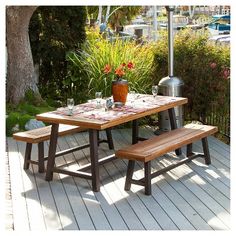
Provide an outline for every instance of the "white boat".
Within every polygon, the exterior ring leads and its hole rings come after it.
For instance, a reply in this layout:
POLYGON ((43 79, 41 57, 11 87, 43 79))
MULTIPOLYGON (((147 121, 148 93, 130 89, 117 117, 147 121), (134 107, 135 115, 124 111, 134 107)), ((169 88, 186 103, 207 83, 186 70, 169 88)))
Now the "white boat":
POLYGON ((216 44, 230 45, 231 38, 230 34, 225 34, 227 35, 215 35, 209 38, 209 41, 214 42, 216 44))

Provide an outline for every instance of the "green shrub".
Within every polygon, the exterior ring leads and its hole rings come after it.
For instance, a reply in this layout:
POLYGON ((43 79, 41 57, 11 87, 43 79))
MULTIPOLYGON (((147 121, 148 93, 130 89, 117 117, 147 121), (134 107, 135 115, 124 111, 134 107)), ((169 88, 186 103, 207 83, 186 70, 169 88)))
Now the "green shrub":
POLYGON ((35 115, 40 113, 40 112, 39 108, 24 102, 25 103, 20 103, 18 107, 19 110, 22 111, 27 114, 31 115, 35 115))
POLYGON ((23 114, 22 116, 22 113, 19 119, 19 126, 20 130, 25 130, 25 125, 30 119, 34 119, 36 117, 27 114, 23 114))
MULTIPOLYGON (((214 105, 218 111, 225 115, 229 115, 230 85, 230 48, 226 46, 211 44, 208 40, 209 35, 202 33, 198 34, 190 30, 182 30, 175 36, 174 53, 174 75, 181 78, 184 81, 185 85, 183 89, 183 96, 188 97, 188 103, 186 107, 186 118, 192 120, 198 120, 205 122, 207 116, 211 115, 211 107, 214 105)), ((154 64, 154 73, 153 75, 155 83, 159 83, 160 79, 168 75, 168 61, 167 38, 165 34, 162 39, 157 44, 155 49, 154 64)))
POLYGON ((6 119, 6 132, 7 136, 11 136, 13 132, 12 129, 15 125, 19 124, 19 119, 21 115, 21 114, 17 112, 13 112, 9 114, 6 119))
POLYGON ((83 98, 94 97, 95 91, 102 91, 103 96, 111 96, 111 79, 107 77, 103 70, 106 64, 110 64, 112 68, 116 68, 122 64, 130 61, 134 63, 135 68, 123 77, 129 81, 129 89, 139 92, 149 92, 152 82, 151 76, 152 68, 153 54, 152 45, 144 45, 146 46, 137 45, 133 42, 122 41, 118 39, 111 43, 107 40, 101 38, 94 40, 94 37, 89 37, 92 39, 84 44, 80 52, 72 52, 68 53, 67 58, 70 64, 69 71, 71 81, 73 80, 74 85, 85 83, 88 88, 89 89, 83 88, 87 96, 83 98))
POLYGON ((23 101, 19 104, 17 106, 10 104, 6 104, 6 109, 7 107, 6 114, 7 112, 6 125, 6 134, 7 136, 11 136, 13 134, 13 130, 11 129, 17 125, 19 125, 19 130, 24 132, 25 128, 25 124, 31 119, 35 119, 35 115, 38 114, 53 110, 55 110, 55 108, 48 105, 45 101, 44 101, 40 103, 44 106, 37 106, 30 104, 29 103, 29 98, 27 98, 28 101, 23 101))
POLYGON ((24 100, 30 104, 37 106, 47 106, 47 103, 41 98, 40 94, 34 92, 34 91, 30 89, 26 91, 25 94, 24 100))
POLYGON ((33 57, 34 63, 38 69, 39 78, 39 82, 38 86, 41 94, 44 99, 50 98, 56 101, 53 105, 57 104, 57 100, 66 100, 66 97, 69 92, 67 86, 63 85, 63 80, 66 78, 67 70, 66 52, 70 50, 80 49, 80 44, 84 42, 86 35, 85 31, 86 15, 86 6, 39 6, 32 16, 29 27, 29 33, 33 57))

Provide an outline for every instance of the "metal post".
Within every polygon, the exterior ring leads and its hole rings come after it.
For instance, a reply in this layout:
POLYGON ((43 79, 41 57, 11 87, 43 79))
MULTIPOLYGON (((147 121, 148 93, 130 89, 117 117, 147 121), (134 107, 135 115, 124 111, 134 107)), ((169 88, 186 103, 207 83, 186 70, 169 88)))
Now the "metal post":
POLYGON ((153 7, 153 27, 154 35, 153 36, 155 37, 153 38, 156 43, 157 39, 157 8, 155 4, 153 7))
POLYGON ((174 74, 173 67, 174 69, 174 53, 173 46, 174 48, 173 37, 173 15, 174 7, 172 6, 167 6, 166 8, 168 12, 168 57, 169 75, 171 78, 174 74))

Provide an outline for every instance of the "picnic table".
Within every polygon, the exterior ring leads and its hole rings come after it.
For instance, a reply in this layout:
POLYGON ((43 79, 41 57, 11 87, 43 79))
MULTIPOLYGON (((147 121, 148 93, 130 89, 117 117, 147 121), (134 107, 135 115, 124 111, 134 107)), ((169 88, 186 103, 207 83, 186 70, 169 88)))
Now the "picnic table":
POLYGON ((78 105, 74 107, 73 114, 69 116, 68 108, 60 108, 54 111, 44 113, 36 116, 36 119, 44 122, 51 123, 52 126, 51 131, 46 177, 46 181, 51 181, 53 177, 53 172, 62 173, 68 175, 89 179, 92 181, 92 189, 96 192, 100 190, 100 186, 99 165, 115 159, 115 154, 110 156, 98 159, 98 131, 108 129, 127 122, 132 122, 132 144, 137 143, 139 139, 138 130, 138 119, 163 111, 168 110, 170 118, 171 128, 176 129, 177 127, 174 107, 182 105, 187 103, 187 98, 180 97, 160 96, 153 97, 152 95, 144 94, 136 94, 134 102, 128 101, 124 106, 111 109, 107 111, 104 109, 98 109, 95 102, 89 102, 78 105), (65 124, 79 126, 88 129, 89 134, 90 156, 91 164, 80 168, 77 172, 58 167, 55 167, 55 157, 58 135, 58 130, 59 124, 65 124), (85 172, 91 167, 91 173, 85 172))

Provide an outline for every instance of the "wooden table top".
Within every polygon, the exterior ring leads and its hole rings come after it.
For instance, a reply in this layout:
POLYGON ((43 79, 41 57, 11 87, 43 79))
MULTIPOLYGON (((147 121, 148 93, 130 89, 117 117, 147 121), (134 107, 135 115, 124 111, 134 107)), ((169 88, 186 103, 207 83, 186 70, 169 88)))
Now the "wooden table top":
POLYGON ((185 104, 188 102, 187 98, 180 97, 158 96, 157 95, 155 99, 152 95, 142 94, 137 94, 134 101, 128 100, 124 106, 120 108, 114 108, 107 111, 103 108, 97 110, 95 101, 78 105, 74 107, 73 111, 73 115, 68 115, 68 108, 58 108, 57 110, 36 115, 36 119, 44 122, 53 123, 66 124, 80 126, 87 128, 101 130, 108 128, 150 115, 178 106, 185 104))

